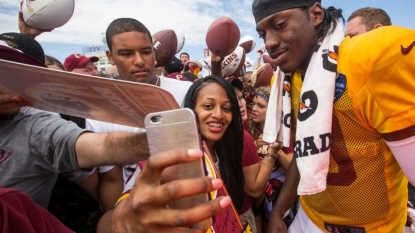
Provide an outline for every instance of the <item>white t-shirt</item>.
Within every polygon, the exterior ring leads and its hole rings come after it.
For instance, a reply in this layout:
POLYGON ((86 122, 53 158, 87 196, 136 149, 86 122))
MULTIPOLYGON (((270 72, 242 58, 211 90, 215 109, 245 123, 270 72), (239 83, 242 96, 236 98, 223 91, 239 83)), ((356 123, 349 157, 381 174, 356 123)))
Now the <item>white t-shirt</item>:
MULTIPOLYGON (((192 82, 184 81, 177 80, 164 77, 160 77, 160 88, 161 88, 171 93, 176 100, 179 105, 181 106, 185 96, 189 88, 192 84, 192 82)), ((90 130, 97 133, 103 133, 116 131, 139 132, 145 132, 145 128, 138 128, 121 125, 104 122, 94 120, 86 119, 86 129, 90 130)), ((137 167, 135 163, 131 165, 125 165, 123 168, 123 173, 124 185, 128 178, 134 171, 137 167)), ((99 168, 99 172, 102 173, 106 172, 112 169, 115 166, 103 166, 99 168)))

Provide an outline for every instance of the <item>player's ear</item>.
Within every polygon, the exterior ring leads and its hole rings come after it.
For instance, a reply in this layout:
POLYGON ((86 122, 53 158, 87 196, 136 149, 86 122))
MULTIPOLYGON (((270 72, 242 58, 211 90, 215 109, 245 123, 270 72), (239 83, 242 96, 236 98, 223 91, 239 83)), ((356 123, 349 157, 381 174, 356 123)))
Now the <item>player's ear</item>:
POLYGON ((313 6, 310 7, 308 11, 309 17, 310 20, 313 26, 315 27, 321 24, 324 18, 324 10, 321 4, 316 2, 313 6))
POLYGON ((375 29, 376 29, 383 26, 383 25, 379 23, 377 24, 372 28, 375 29))
POLYGON ((110 50, 106 50, 106 55, 111 64, 111 65, 115 65, 115 64, 112 57, 112 52, 110 50))

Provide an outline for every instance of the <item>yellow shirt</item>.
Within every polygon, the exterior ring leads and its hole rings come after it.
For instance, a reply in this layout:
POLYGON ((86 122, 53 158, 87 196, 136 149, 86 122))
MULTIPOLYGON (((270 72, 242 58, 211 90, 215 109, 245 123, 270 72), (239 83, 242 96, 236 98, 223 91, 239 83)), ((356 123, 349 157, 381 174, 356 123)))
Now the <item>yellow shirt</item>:
MULTIPOLYGON (((367 233, 374 232, 402 232, 406 219, 406 205, 408 197, 407 187, 408 181, 380 134, 397 131, 415 125, 415 48, 406 53, 405 49, 415 41, 415 31, 395 26, 386 26, 353 38, 347 37, 342 43, 339 50, 337 87, 345 85, 344 93, 339 87, 338 96, 334 102, 332 132, 332 139, 329 171, 326 190, 318 194, 304 196, 300 198, 303 209, 310 219, 324 231, 324 223, 349 226, 364 227, 367 233)), ((302 80, 299 74, 295 73, 292 78, 291 91, 293 111, 293 120, 292 125, 295 133, 295 123, 298 116, 302 80)))

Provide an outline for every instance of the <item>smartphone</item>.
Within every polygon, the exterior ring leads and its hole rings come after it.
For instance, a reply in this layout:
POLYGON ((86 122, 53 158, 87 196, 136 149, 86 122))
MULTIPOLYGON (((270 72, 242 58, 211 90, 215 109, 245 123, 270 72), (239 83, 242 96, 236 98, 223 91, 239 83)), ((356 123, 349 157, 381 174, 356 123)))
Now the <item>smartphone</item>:
MULTIPOLYGON (((198 128, 198 122, 195 114, 191 109, 186 108, 180 109, 151 113, 146 116, 144 122, 149 146, 150 156, 162 152, 173 149, 187 148, 190 149, 202 149, 201 139, 198 128)), ((172 180, 176 180, 201 177, 205 176, 204 165, 204 160, 203 157, 189 163, 175 165, 164 170, 162 176, 163 178, 161 182, 164 183, 168 182, 172 180)), ((169 208, 178 209, 187 209, 208 202, 209 200, 208 194, 200 194, 192 196, 179 199, 169 203, 169 208)), ((192 228, 203 229, 209 229, 213 221, 211 219, 207 219, 194 225, 192 228)))

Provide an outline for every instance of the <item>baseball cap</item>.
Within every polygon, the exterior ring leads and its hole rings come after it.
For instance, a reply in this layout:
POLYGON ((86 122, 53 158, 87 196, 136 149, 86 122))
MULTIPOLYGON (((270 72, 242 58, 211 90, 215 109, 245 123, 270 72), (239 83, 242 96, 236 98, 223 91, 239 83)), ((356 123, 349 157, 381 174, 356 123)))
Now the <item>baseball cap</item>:
POLYGON ((176 57, 174 57, 172 61, 164 67, 165 71, 169 74, 176 72, 179 72, 183 70, 183 64, 181 60, 176 57))
POLYGON ((45 60, 45 55, 43 49, 39 43, 31 37, 23 34, 9 32, 11 33, 6 33, 0 34, 0 41, 9 41, 13 43, 17 47, 11 46, 4 42, 3 46, 2 44, 0 59, 3 59, 27 64, 44 66, 45 60), (36 59, 38 62, 32 60, 36 59))
POLYGON ((254 0, 252 4, 252 10, 255 20, 256 24, 257 23, 268 16, 269 16, 278 12, 294 8, 309 7, 316 3, 321 3, 321 0, 254 0))
POLYGON ((85 67, 88 63, 89 61, 93 62, 97 62, 99 59, 97 56, 87 57, 81 54, 77 53, 76 54, 72 54, 65 59, 64 63, 64 67, 66 71, 72 71, 76 68, 81 68, 85 67))
POLYGON ((226 80, 233 86, 238 88, 241 92, 243 89, 243 84, 241 80, 240 81, 239 77, 233 76, 232 77, 228 77, 226 80))

